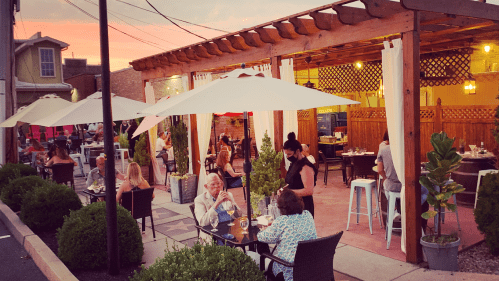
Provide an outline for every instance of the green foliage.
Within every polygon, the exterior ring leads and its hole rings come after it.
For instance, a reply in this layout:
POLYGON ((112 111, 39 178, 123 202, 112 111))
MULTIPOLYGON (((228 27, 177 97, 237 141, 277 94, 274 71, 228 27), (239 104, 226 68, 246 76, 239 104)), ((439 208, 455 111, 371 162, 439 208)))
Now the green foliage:
POLYGON ((38 176, 28 176, 26 177, 17 178, 13 180, 6 186, 2 189, 1 194, 1 200, 12 209, 12 211, 16 212, 21 210, 22 203, 26 194, 36 188, 38 188, 44 185, 49 183, 38 176))
MULTIPOLYGON (((455 140, 455 138, 450 139, 445 132, 433 133, 431 137, 431 143, 434 149, 426 154, 429 161, 426 165, 426 169, 430 172, 425 176, 421 176, 419 182, 428 189, 429 193, 427 200, 430 205, 436 208, 436 211, 431 210, 421 215, 423 218, 428 219, 433 217, 439 212, 442 207, 451 210, 455 210, 456 206, 447 202, 454 194, 464 191, 464 189, 461 185, 454 182, 448 184, 451 173, 457 170, 460 165, 462 157, 456 153, 456 148, 452 147, 455 140), (434 187, 439 186, 439 191, 434 187)), ((441 236, 441 217, 439 215, 437 239, 441 236)))
POLYGON ((250 198, 250 202, 253 210, 253 214, 260 215, 261 215, 261 212, 259 208, 258 207, 259 202, 265 198, 265 195, 263 194, 257 194, 253 192, 250 192, 251 197, 250 198))
POLYGON ((480 187, 478 191, 478 198, 477 207, 474 211, 475 220, 478 226, 478 228, 485 236, 485 240, 492 255, 499 256, 499 174, 488 174, 482 179, 480 187))
POLYGON ((12 179, 33 175, 37 175, 37 171, 29 165, 21 164, 6 163, 1 169, 0 167, 0 192, 12 179))
POLYGON ((139 141, 136 142, 135 146, 135 150, 133 158, 133 162, 135 162, 140 166, 149 166, 151 162, 150 154, 147 151, 147 133, 144 133, 140 135, 139 141))
POLYGON ((174 155, 177 166, 177 170, 180 176, 184 176, 188 170, 188 156, 189 158, 188 149, 188 132, 185 123, 181 121, 175 126, 170 127, 171 135, 171 139, 174 152, 174 155))
POLYGON ((119 136, 118 140, 121 148, 129 148, 128 133, 125 132, 125 133, 119 135, 119 136))
MULTIPOLYGON (((285 180, 280 178, 280 167, 283 157, 283 152, 278 153, 272 148, 271 141, 266 132, 265 133, 258 159, 252 161, 253 171, 250 176, 251 182, 250 191, 258 194, 262 194, 266 196, 271 196, 272 192, 276 192, 280 188, 284 186, 285 180)), ((246 181, 244 177, 242 181, 246 181)))
MULTIPOLYGON (((106 202, 99 202, 88 205, 77 211, 72 211, 69 217, 65 217, 63 226, 58 231, 57 235, 59 246, 58 256, 69 268, 74 269, 82 268, 89 269, 104 268, 107 264, 107 239, 106 202)), ((129 211, 120 206, 117 206, 117 222, 118 228, 119 258, 121 266, 140 263, 144 252, 141 233, 136 221, 132 217, 129 211)))
POLYGON ((187 247, 180 249, 175 244, 173 247, 174 251, 170 251, 168 246, 164 258, 159 259, 147 269, 143 266, 139 273, 135 272, 134 276, 129 280, 134 281, 165 280, 187 281, 206 280, 243 280, 247 281, 266 280, 263 274, 252 259, 237 249, 225 246, 220 246, 213 243, 210 245, 204 245, 197 243, 191 248, 187 247))
POLYGON ((69 215, 71 211, 82 209, 82 204, 77 194, 70 188, 68 186, 51 182, 47 182, 47 183, 30 191, 25 195, 21 209, 20 218, 24 223, 34 231, 54 230, 62 226, 64 221, 64 217, 69 215))

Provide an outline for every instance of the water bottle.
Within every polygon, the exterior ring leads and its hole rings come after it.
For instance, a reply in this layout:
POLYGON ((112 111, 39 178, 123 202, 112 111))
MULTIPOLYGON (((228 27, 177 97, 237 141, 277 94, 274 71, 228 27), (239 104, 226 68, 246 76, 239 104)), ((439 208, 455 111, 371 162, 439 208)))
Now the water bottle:
POLYGON ((485 150, 484 147, 484 142, 481 142, 481 147, 480 151, 483 152, 485 150))

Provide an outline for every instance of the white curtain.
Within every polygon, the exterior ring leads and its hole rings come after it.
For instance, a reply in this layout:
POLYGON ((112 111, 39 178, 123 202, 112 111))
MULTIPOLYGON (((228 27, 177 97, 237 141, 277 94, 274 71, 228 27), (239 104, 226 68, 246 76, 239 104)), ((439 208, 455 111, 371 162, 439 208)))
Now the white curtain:
POLYGON ((394 166, 399 180, 402 184, 401 197, 401 205, 402 231, 401 248, 404 253, 406 252, 405 213, 405 166, 404 143, 404 133, 403 92, 403 60, 402 43, 401 39, 392 40, 393 48, 390 47, 390 43, 385 40, 384 45, 385 49, 382 52, 382 65, 385 100, 386 117, 391 150, 394 166))
MULTIPOLYGON (((152 128, 148 130, 151 155, 151 161, 153 169, 154 179, 154 183, 164 184, 164 179, 161 175, 160 167, 155 156, 157 135, 157 125, 152 128)), ((151 104, 155 104, 155 97, 154 90, 150 82, 147 82, 145 86, 146 103, 151 104)))
MULTIPOLYGON (((295 132, 297 139, 298 137, 298 125, 297 110, 292 110, 290 111, 283 111, 283 140, 286 141, 288 133, 295 132)), ((282 60, 282 64, 280 67, 280 72, 281 80, 286 81, 291 83, 295 83, 295 80, 293 68, 293 58, 289 58, 291 59, 282 60)), ((285 165, 287 171, 289 167, 290 162, 285 157, 285 165)))
MULTIPOLYGON (((205 114, 196 114, 197 126, 199 148, 200 158, 200 166, 201 166, 199 174, 197 195, 202 194, 205 190, 204 185, 206 181, 206 172, 204 163, 206 158, 206 153, 208 149, 211 133, 211 127, 213 115, 214 114, 209 113, 205 114)), ((212 77, 211 73, 206 73, 208 74, 196 75, 194 78, 194 88, 196 88, 212 81, 212 77)))
MULTIPOLYGON (((272 146, 274 149, 274 118, 273 111, 261 111, 259 112, 253 112, 253 118, 255 134, 255 139, 258 150, 260 151, 262 143, 262 140, 266 131, 271 140, 272 146)), ((269 64, 262 65, 253 67, 254 70, 262 72, 266 77, 272 77, 271 65, 269 64)))

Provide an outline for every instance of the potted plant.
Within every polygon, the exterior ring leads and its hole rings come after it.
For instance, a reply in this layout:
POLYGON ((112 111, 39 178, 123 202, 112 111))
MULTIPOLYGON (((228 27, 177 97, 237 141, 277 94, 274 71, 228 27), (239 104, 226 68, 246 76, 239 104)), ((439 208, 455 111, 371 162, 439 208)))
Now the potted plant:
POLYGON ((188 137, 187 126, 182 122, 180 122, 175 126, 170 127, 172 144, 174 152, 174 156, 177 167, 177 173, 173 173, 170 178, 170 185, 173 202, 183 204, 193 202, 197 194, 197 176, 193 174, 188 174, 188 137))
MULTIPOLYGON (((430 210, 422 214, 422 218, 429 219, 434 217, 446 208, 454 212, 457 206, 448 202, 453 194, 464 191, 463 187, 455 182, 449 182, 450 175, 459 168, 462 157, 456 153, 456 148, 452 147, 456 138, 449 138, 445 132, 431 134, 431 143, 434 150, 427 153, 428 163, 426 163, 426 169, 430 172, 426 175, 420 177, 420 183, 429 190, 429 194, 426 199, 430 205, 434 207, 434 210, 430 210)), ((437 226, 438 230, 436 234, 423 236, 420 241, 423 247, 423 250, 427 258, 430 269, 453 271, 458 271, 458 265, 457 256, 460 239, 455 235, 441 235, 441 217, 439 214, 437 221, 437 226)))
MULTIPOLYGON (((125 132, 124 134, 120 134, 118 140, 119 143, 121 148, 126 149, 128 149, 129 148, 128 133, 125 132)), ((128 151, 125 151, 125 157, 123 158, 127 159, 128 157, 128 151)))
POLYGON ((139 141, 136 142, 135 147, 135 152, 133 158, 133 162, 136 162, 141 168, 141 172, 144 179, 150 183, 149 174, 149 168, 151 161, 150 155, 147 149, 147 133, 144 133, 140 135, 139 141))
MULTIPOLYGON (((261 151, 259 151, 259 158, 252 161, 253 171, 250 176, 251 182, 250 190, 252 194, 261 195, 266 199, 258 202, 258 210, 254 208, 254 214, 261 214, 261 210, 267 206, 270 202, 270 196, 280 188, 284 186, 285 182, 284 179, 280 178, 280 167, 283 157, 283 152, 277 152, 272 148, 271 141, 266 132, 262 141, 261 151)), ((245 182, 245 178, 243 176, 243 182, 245 182)))

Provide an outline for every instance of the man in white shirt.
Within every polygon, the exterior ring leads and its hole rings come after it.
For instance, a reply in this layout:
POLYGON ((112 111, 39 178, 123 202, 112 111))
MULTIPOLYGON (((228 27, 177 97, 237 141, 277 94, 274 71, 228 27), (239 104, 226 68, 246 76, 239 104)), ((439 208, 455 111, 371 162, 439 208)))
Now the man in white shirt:
POLYGON ((156 153, 156 157, 161 157, 162 154, 166 153, 168 148, 169 148, 166 144, 165 140, 167 139, 167 134, 168 133, 164 132, 157 138, 156 143, 156 149, 155 147, 156 153))
POLYGON ((87 132, 91 135, 94 135, 97 129, 97 123, 90 123, 88 127, 88 128, 87 132))

